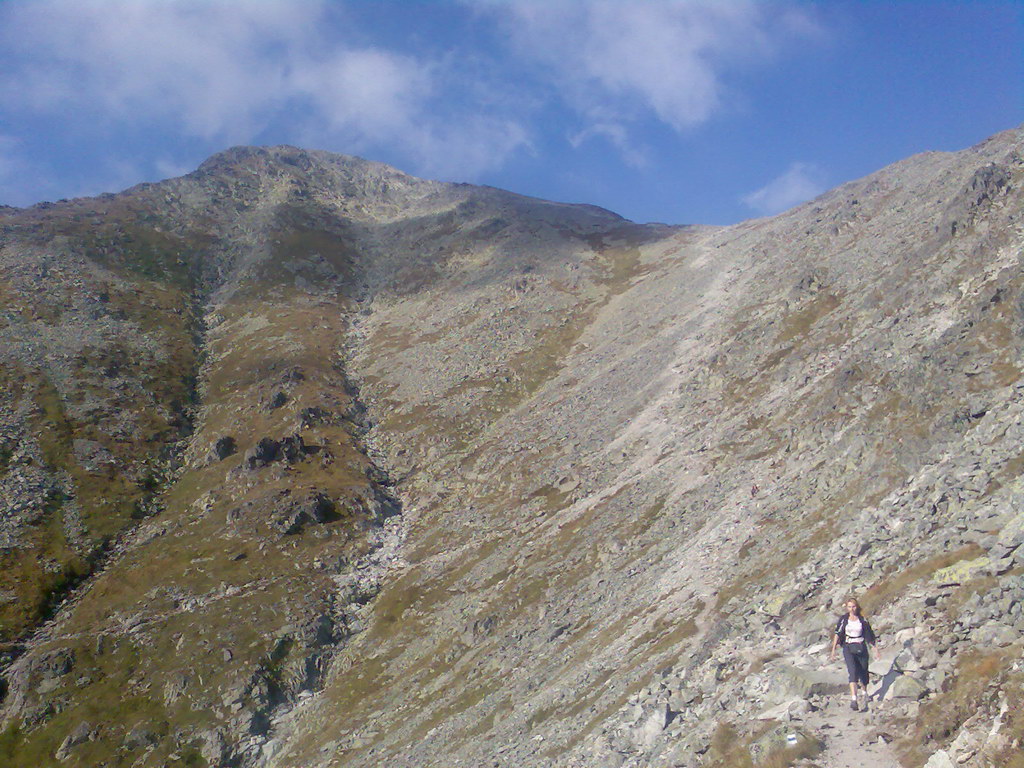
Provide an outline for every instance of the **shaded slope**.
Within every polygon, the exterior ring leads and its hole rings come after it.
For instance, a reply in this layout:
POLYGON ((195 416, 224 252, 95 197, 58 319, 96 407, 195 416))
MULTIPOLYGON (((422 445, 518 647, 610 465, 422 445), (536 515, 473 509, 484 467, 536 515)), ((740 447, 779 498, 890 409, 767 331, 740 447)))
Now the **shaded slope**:
MULTIPOLYGON (((30 268, 59 246, 83 257, 61 262, 64 273, 50 304, 62 312, 89 270, 114 269, 103 289, 138 298, 180 276, 166 314, 196 318, 173 339, 192 366, 175 379, 138 352, 177 328, 141 299, 146 325, 121 330, 130 347, 121 377, 111 385, 86 362, 82 369, 118 394, 128 385, 147 395, 159 413, 184 406, 145 376, 160 376, 164 388, 184 380, 190 397, 181 432, 167 438, 146 458, 137 439, 124 448, 130 458, 159 464, 168 482, 156 475, 145 488, 160 515, 136 528, 131 514, 119 517, 74 487, 69 497, 119 539, 112 554, 52 622, 10 653, 1 754, 14 765, 36 765, 57 754, 72 764, 233 764, 257 754, 276 711, 317 689, 330 659, 362 625, 361 606, 371 599, 396 541, 396 528, 386 522, 401 511, 388 477, 371 456, 359 392, 347 377, 345 339, 358 304, 377 294, 399 295, 429 281, 460 248, 481 249, 499 229, 516 235, 536 210, 557 209, 557 225, 592 232, 622 221, 603 211, 540 203, 500 192, 426 182, 357 159, 281 149, 232 150, 208 161, 193 175, 103 199, 11 212, 4 247, 11 273, 30 268), (76 220, 82 207, 95 218, 76 220)), ((91 331, 96 318, 83 313, 60 319, 79 338, 91 331)), ((7 550, 31 563, 42 545, 29 539, 7 550)), ((126 464, 110 461, 104 495, 127 475, 126 464)), ((62 428, 66 444, 92 434, 74 422, 62 428)), ((11 527, 33 526, 32 513, 13 509, 11 527)), ((58 476, 64 466, 47 457, 42 471, 58 476)), ((135 404, 114 400, 125 416, 136 417, 135 404)), ((24 441, 36 437, 31 422, 20 422, 24 441)), ((21 637, 39 613, 9 631, 21 637)), ((64 391, 52 397, 60 405, 75 397, 64 391)), ((62 353, 51 341, 44 351, 58 359, 62 353)), ((97 345, 105 355, 113 344, 106 336, 97 345)), ((102 412, 94 420, 105 427, 113 418, 102 412)))

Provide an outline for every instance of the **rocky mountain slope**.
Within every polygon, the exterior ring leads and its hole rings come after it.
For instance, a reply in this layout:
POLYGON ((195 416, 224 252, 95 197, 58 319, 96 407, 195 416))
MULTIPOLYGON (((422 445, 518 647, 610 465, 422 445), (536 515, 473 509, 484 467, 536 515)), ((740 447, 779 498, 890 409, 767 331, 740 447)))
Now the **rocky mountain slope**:
POLYGON ((865 765, 1018 766, 1024 729, 1024 484, 1024 271, 1024 132, 1017 128, 963 152, 918 155, 776 217, 723 228, 637 225, 599 208, 543 202, 488 188, 427 182, 367 161, 286 147, 227 150, 187 176, 100 197, 0 211, 0 636, 2 659, 0 762, 14 766, 693 766, 846 765, 854 752, 865 765), (845 675, 824 646, 835 614, 849 593, 860 596, 883 640, 869 713, 844 710, 845 675))

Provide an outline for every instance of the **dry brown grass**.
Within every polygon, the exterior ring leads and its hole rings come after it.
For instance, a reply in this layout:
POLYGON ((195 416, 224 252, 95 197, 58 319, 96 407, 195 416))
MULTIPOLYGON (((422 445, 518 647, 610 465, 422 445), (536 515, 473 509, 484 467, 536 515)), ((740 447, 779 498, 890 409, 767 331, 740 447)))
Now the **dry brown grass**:
POLYGON ((781 656, 781 652, 773 651, 763 654, 759 654, 756 658, 752 660, 743 676, 745 677, 760 673, 764 668, 767 663, 781 656))
POLYGON ((747 734, 741 734, 733 724, 723 721, 715 728, 704 768, 789 768, 798 760, 812 758, 821 753, 823 745, 817 740, 800 731, 798 744, 792 746, 780 745, 770 748, 756 763, 751 754, 751 746, 760 738, 770 731, 772 726, 765 722, 747 734))
MULTIPOLYGON (((897 745, 901 760, 907 765, 921 766, 932 753, 950 743, 965 722, 982 708, 986 701, 994 695, 993 684, 1005 679, 1008 664, 1020 650, 1007 649, 991 653, 969 652, 962 655, 959 659, 948 689, 926 703, 921 707, 919 715, 907 734, 897 745)), ((1024 726, 1024 718, 1018 718, 1016 728, 1024 726)))
POLYGON ((1024 671, 1019 670, 1011 673, 1003 690, 1007 698, 1008 709, 1004 727, 1004 733, 1009 741, 1006 747, 994 756, 996 764, 1002 765, 1006 768, 1024 768, 1024 752, 1021 748, 1024 744, 1024 671), (1017 747, 1012 746, 1016 743, 1017 747))

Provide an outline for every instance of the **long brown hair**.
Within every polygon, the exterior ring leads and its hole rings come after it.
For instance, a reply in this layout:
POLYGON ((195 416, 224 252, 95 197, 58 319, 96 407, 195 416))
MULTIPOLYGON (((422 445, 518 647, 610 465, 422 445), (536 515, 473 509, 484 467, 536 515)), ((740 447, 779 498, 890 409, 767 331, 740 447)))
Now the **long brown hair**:
POLYGON ((845 614, 849 616, 849 612, 847 608, 847 604, 851 602, 855 603, 855 614, 858 619, 864 619, 863 611, 857 599, 852 597, 850 597, 844 601, 843 605, 845 614))

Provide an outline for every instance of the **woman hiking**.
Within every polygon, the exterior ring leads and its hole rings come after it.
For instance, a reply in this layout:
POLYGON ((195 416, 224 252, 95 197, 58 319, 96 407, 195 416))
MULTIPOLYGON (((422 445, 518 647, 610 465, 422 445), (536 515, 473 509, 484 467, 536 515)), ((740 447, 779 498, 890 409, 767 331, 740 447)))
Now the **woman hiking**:
POLYGON ((858 712, 858 683, 863 691, 864 701, 862 709, 867 712, 867 690, 869 662, 869 645, 874 647, 876 640, 875 635, 867 619, 863 616, 861 607, 856 599, 850 598, 845 603, 846 613, 838 619, 830 653, 830 660, 834 659, 837 646, 842 646, 849 679, 852 709, 858 712))

